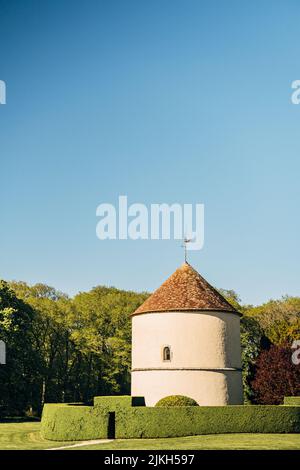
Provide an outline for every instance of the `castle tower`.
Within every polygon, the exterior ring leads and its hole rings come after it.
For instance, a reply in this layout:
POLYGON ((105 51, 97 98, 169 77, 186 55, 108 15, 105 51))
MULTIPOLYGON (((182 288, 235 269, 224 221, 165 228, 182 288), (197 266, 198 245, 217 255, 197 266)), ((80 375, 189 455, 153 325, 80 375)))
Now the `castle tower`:
POLYGON ((184 263, 132 314, 132 396, 145 396, 146 406, 154 406, 161 398, 171 395, 184 395, 195 399, 199 405, 212 405, 243 404, 241 363, 240 330, 240 314, 196 271, 188 263, 184 263))

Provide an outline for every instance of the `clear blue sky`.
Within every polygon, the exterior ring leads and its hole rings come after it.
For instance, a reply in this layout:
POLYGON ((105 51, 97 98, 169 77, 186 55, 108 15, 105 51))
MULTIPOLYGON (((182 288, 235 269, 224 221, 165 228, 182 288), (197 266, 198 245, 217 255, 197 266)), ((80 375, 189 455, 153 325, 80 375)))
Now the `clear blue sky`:
POLYGON ((236 290, 244 302, 256 304, 285 294, 300 295, 299 215, 300 195, 300 106, 291 104, 291 82, 300 78, 299 56, 298 52, 300 8, 299 1, 155 1, 0 0, 0 79, 7 83, 7 104, 0 106, 1 209, 0 274, 2 278, 47 283, 72 295, 101 283, 134 290, 153 290, 181 264, 183 256, 179 241, 99 241, 95 234, 97 205, 103 202, 116 203, 120 194, 128 195, 129 203, 205 203, 205 249, 190 253, 190 261, 213 285, 236 290))

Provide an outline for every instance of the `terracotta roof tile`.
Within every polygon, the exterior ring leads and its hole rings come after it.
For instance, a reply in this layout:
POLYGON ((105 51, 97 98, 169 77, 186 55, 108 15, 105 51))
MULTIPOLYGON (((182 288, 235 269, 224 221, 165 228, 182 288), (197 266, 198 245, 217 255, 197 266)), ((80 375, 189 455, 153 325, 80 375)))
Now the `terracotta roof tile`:
POLYGON ((208 310, 238 313, 233 306, 228 303, 222 295, 218 292, 193 268, 188 263, 184 263, 132 314, 134 315, 152 312, 180 311, 187 310, 207 311, 208 310))

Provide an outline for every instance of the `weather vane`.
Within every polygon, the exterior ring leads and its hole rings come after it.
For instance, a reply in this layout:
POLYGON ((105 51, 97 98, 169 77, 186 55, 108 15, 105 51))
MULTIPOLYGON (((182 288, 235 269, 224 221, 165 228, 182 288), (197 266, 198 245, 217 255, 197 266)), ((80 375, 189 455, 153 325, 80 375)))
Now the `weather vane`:
POLYGON ((183 240, 183 245, 181 245, 184 249, 184 258, 186 264, 187 262, 187 244, 191 242, 192 240, 193 239, 188 239, 186 236, 183 240))

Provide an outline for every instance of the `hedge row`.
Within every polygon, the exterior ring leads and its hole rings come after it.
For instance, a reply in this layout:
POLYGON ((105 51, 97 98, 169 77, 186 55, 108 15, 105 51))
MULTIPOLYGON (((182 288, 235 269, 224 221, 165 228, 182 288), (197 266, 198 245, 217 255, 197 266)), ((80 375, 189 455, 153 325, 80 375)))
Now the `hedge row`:
POLYGON ((300 408, 274 405, 266 406, 260 406, 232 405, 234 406, 199 407, 145 408, 125 408, 117 410, 115 424, 116 438, 155 438, 176 437, 192 435, 230 433, 293 433, 300 432, 300 408))
POLYGON ((109 424, 109 413, 100 407, 84 406, 61 404, 45 404, 43 410, 41 425, 41 434, 43 438, 51 440, 58 440, 62 441, 75 440, 81 440, 105 438, 109 436, 110 429, 109 424))
POLYGON ((284 397, 284 405, 300 406, 300 396, 292 396, 290 397, 284 397))
POLYGON ((81 403, 59 404, 45 404, 43 410, 41 425, 41 434, 45 439, 54 440, 82 440, 114 437, 115 421, 114 412, 118 409, 125 409, 134 406, 145 406, 145 402, 144 397, 118 396, 100 396, 94 398, 94 406, 85 406, 81 403))
POLYGON ((193 435, 227 433, 293 433, 300 432, 300 406, 293 406, 295 402, 299 405, 299 397, 286 397, 285 402, 288 406, 271 405, 267 406, 248 406, 244 405, 222 406, 154 407, 132 406, 133 402, 129 396, 121 397, 95 397, 95 406, 89 406, 70 404, 46 404, 43 410, 41 432, 43 437, 50 440, 84 440, 116 437, 125 439, 136 438, 151 438, 176 437, 193 435))
POLYGON ((100 406, 107 409, 111 412, 116 411, 119 407, 126 408, 134 406, 145 406, 145 402, 144 397, 133 397, 126 395, 124 396, 98 396, 94 397, 94 406, 100 406))

